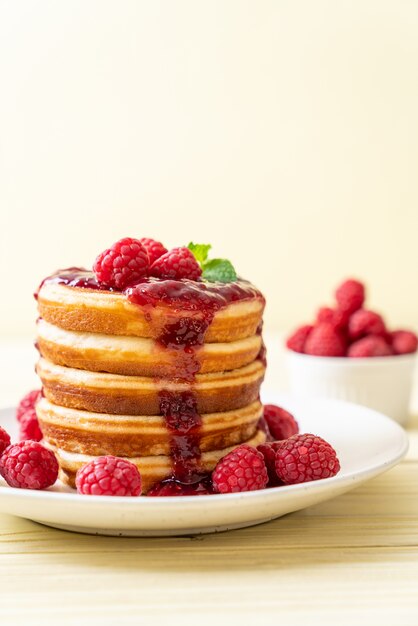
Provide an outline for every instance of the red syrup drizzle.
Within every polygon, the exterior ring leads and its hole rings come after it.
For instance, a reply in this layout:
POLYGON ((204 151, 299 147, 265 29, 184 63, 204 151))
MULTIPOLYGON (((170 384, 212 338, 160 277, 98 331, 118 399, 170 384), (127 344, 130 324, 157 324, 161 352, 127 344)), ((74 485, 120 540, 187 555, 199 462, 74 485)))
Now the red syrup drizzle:
POLYGON ((163 496, 188 496, 211 495, 214 493, 211 477, 208 474, 204 479, 192 484, 185 484, 171 478, 161 481, 153 486, 146 495, 150 497, 163 496))
MULTIPOLYGON (((123 292, 131 303, 142 307, 149 323, 153 325, 153 309, 158 306, 167 306, 167 322, 158 331, 157 343, 161 349, 169 350, 172 355, 174 376, 169 381, 187 383, 189 390, 178 393, 163 389, 159 394, 160 411, 171 434, 171 453, 173 461, 173 476, 156 484, 149 493, 150 496, 202 495, 212 493, 210 477, 200 469, 200 439, 201 417, 197 410, 197 401, 194 389, 195 377, 200 368, 198 352, 204 341, 205 334, 211 323, 216 312, 234 302, 257 298, 263 300, 262 294, 247 281, 241 280, 231 283, 207 283, 202 281, 180 280, 164 280, 149 277, 136 285, 126 288, 123 292), (174 322, 172 313, 176 315, 174 322)), ((60 271, 44 280, 37 292, 45 284, 54 283, 74 287, 106 291, 113 291, 102 287, 95 278, 93 273, 80 268, 71 268, 60 271)), ((265 349, 263 343, 258 358, 265 362, 265 349)), ((257 332, 261 335, 261 326, 257 332)))
POLYGON ((202 477, 202 473, 199 467, 200 455, 200 437, 201 417, 197 410, 197 403, 193 388, 193 383, 189 382, 190 390, 178 393, 164 390, 159 393, 160 401, 160 413, 164 416, 167 427, 171 434, 171 454, 173 462, 173 480, 188 485, 198 482, 202 477))
POLYGON ((113 292, 115 290, 107 287, 99 283, 95 277, 94 273, 84 268, 71 267, 66 269, 60 270, 49 276, 43 280, 34 294, 35 299, 37 300, 41 288, 46 284, 61 284, 70 287, 74 287, 113 292))
POLYGON ((201 417, 197 409, 197 400, 194 390, 195 376, 201 367, 197 355, 198 348, 203 344, 204 336, 213 316, 208 314, 197 317, 195 312, 192 317, 182 317, 176 321, 167 323, 161 330, 157 340, 161 350, 169 350, 172 356, 172 361, 177 373, 169 380, 186 383, 188 387, 187 391, 175 392, 164 389, 159 392, 159 403, 160 413, 164 418, 171 435, 171 454, 173 462, 173 472, 171 489, 165 482, 164 494, 181 495, 183 490, 179 488, 173 489, 176 482, 188 486, 188 492, 192 491, 192 485, 198 483, 202 478, 202 472, 199 467, 201 453, 200 448, 200 437, 201 417))
POLYGON ((166 424, 171 433, 171 453, 173 460, 173 477, 154 488, 150 495, 197 495, 210 492, 201 484, 205 476, 199 468, 200 463, 200 437, 201 417, 197 410, 197 401, 194 391, 194 381, 200 367, 198 352, 204 341, 206 332, 210 325, 216 312, 232 302, 262 296, 250 284, 243 281, 236 283, 208 283, 186 280, 177 281, 149 279, 127 290, 127 296, 129 300, 148 309, 149 317, 152 321, 152 308, 158 305, 165 305, 181 316, 174 321, 168 321, 160 331, 157 341, 163 349, 170 349, 174 356, 174 362, 177 370, 175 379, 187 383, 190 389, 181 393, 165 391, 160 392, 160 412, 165 418, 166 424))

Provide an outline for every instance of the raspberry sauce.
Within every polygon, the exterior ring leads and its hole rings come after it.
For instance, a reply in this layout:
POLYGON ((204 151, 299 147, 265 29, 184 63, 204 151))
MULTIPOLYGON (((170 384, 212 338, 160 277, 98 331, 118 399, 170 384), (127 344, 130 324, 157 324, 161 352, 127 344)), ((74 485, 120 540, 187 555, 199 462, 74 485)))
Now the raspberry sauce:
POLYGON ((35 299, 37 299, 42 286, 46 284, 61 284, 66 286, 104 291, 116 291, 113 289, 105 286, 99 283, 95 277, 94 273, 83 268, 71 267, 66 269, 60 270, 43 280, 34 294, 35 299))
POLYGON ((148 497, 167 496, 189 496, 212 495, 214 491, 212 484, 211 478, 209 475, 197 482, 192 484, 185 484, 173 479, 167 479, 155 484, 147 494, 148 497))
POLYGON ((200 434, 201 418, 197 410, 197 403, 193 388, 193 383, 189 383, 190 387, 188 391, 176 392, 165 390, 160 391, 160 411, 165 419, 166 425, 171 434, 171 453, 173 461, 173 477, 182 483, 187 484, 196 482, 203 476, 199 470, 200 450, 200 434))
POLYGON ((156 306, 166 305, 178 310, 212 313, 212 314, 234 302, 263 297, 259 291, 249 282, 241 279, 235 282, 228 283, 195 281, 186 279, 178 280, 165 280, 150 277, 133 286, 126 289, 126 293, 130 301, 141 306, 147 305, 156 306))
MULTIPOLYGON (((234 302, 242 301, 255 298, 264 300, 262 294, 249 282, 242 279, 230 283, 195 281, 186 279, 178 280, 167 280, 150 277, 144 279, 135 285, 128 287, 123 291, 130 302, 143 306, 147 305, 156 306, 166 305, 175 309, 200 312, 205 311, 214 313, 234 302)), ((83 268, 71 267, 60 270, 43 280, 36 292, 36 297, 44 284, 60 284, 71 287, 122 293, 114 288, 109 288, 98 282, 93 272, 83 268)))
MULTIPOLYGON (((164 388, 159 394, 160 414, 164 417, 171 440, 172 476, 153 487, 148 495, 200 495, 213 493, 210 478, 201 469, 200 431, 202 419, 197 410, 197 403, 194 387, 195 377, 200 368, 198 352, 204 342, 205 335, 217 311, 232 303, 256 298, 264 300, 262 294, 250 283, 244 280, 228 283, 216 283, 188 280, 166 280, 149 277, 123 291, 129 302, 141 307, 149 324, 154 327, 157 334, 156 349, 169 351, 176 377, 163 380, 169 384, 172 380, 186 382, 189 390, 177 393, 164 388), (157 306, 167 307, 167 319, 163 327, 154 323, 153 312, 157 306)), ((93 273, 81 268, 70 268, 58 272, 43 281, 38 290, 45 284, 61 284, 70 287, 104 291, 117 291, 102 286, 96 279, 93 273)), ((258 358, 265 361, 265 351, 262 345, 258 358)), ((261 326, 257 332, 261 335, 261 326)))
MULTIPOLYGON (((159 332, 157 341, 162 349, 169 349, 173 355, 173 363, 177 371, 176 379, 188 382, 189 390, 180 394, 166 391, 160 392, 160 410, 171 433, 171 453, 173 460, 173 475, 170 485, 166 482, 162 491, 155 490, 160 495, 190 495, 202 493, 196 486, 201 484, 202 472, 199 468, 200 456, 200 436, 201 418, 197 411, 197 403, 193 388, 195 377, 200 367, 198 352, 204 342, 204 338, 216 312, 233 302, 262 296, 250 283, 243 281, 228 283, 209 283, 184 279, 179 281, 155 279, 151 278, 125 290, 129 301, 146 308, 149 320, 152 325, 152 309, 158 305, 166 306, 182 315, 174 321, 168 321, 159 332)), ((264 359, 265 355, 262 349, 259 358, 264 359)))

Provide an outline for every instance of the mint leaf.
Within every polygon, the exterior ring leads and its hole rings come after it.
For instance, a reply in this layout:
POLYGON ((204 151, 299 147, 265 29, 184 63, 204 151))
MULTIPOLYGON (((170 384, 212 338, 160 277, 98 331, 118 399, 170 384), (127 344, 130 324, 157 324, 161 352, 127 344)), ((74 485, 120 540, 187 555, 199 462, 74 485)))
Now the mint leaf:
POLYGON ((197 244, 190 242, 187 247, 192 252, 199 264, 204 264, 207 259, 209 251, 212 246, 209 244, 197 244))
POLYGON ((237 274, 231 262, 226 259, 212 259, 204 264, 202 277, 209 282, 217 282, 215 281, 226 283, 237 280, 237 274))
POLYGON ((202 277, 209 282, 220 282, 227 283, 237 280, 237 274, 231 262, 226 259, 214 259, 208 260, 208 255, 212 246, 209 244, 197 244, 190 242, 187 247, 192 253, 202 269, 202 277))

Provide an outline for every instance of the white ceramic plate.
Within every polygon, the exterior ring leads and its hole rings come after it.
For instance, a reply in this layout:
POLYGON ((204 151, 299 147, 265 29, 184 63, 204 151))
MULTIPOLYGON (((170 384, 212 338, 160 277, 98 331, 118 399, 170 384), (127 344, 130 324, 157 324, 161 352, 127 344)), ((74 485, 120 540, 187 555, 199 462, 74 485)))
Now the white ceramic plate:
MULTIPOLYGON (((151 536, 197 534, 228 530, 258 524, 318 503, 339 495, 391 468, 403 458, 408 448, 408 439, 402 428, 385 416, 365 407, 333 400, 308 400, 282 395, 264 395, 264 401, 279 404, 294 413, 299 423, 301 432, 310 432, 323 437, 336 448, 341 464, 341 471, 337 476, 319 481, 237 494, 201 496, 148 498, 99 497, 79 495, 59 483, 47 491, 18 490, 10 487, 0 478, 0 511, 63 529, 94 534, 129 536, 151 536)), ((13 436, 16 432, 14 409, 0 410, 0 424, 13 436)))

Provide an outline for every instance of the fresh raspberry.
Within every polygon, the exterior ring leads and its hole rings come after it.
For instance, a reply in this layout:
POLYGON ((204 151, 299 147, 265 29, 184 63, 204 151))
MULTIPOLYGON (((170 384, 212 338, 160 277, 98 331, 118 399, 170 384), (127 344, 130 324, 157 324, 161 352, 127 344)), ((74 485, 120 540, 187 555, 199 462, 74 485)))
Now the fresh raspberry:
POLYGON ((111 247, 100 254, 96 259, 93 267, 97 280, 104 285, 121 290, 145 277, 148 273, 149 263, 148 255, 146 250, 140 241, 132 238, 126 237, 114 243, 111 247))
POLYGON ((147 496, 150 497, 157 497, 161 496, 165 497, 188 496, 196 496, 213 494, 213 490, 211 481, 207 479, 191 484, 184 484, 172 479, 167 479, 156 484, 148 491, 147 496))
POLYGON ((265 464, 263 455, 255 448, 246 444, 242 444, 230 452, 219 461, 212 475, 212 481, 215 492, 226 493, 239 492, 257 490, 266 487, 268 480, 267 468, 265 464))
POLYGON ((19 440, 22 441, 26 440, 41 441, 43 437, 39 424, 35 409, 29 409, 21 418, 20 422, 19 431, 19 440))
POLYGON ((171 250, 163 255, 154 262, 150 269, 150 275, 164 279, 183 279, 198 280, 202 273, 201 269, 193 254, 188 248, 183 247, 179 247, 171 250))
POLYGON ((316 318, 316 322, 317 324, 325 322, 333 324, 337 329, 343 329, 347 326, 350 314, 346 312, 339 309, 333 309, 329 307, 323 307, 318 310, 316 318))
POLYGON ((391 333, 391 343, 393 350, 396 354, 404 354, 413 353, 417 350, 418 346, 418 339, 416 334, 410 331, 404 330, 398 330, 391 333))
POLYGON ((268 484, 269 487, 277 486, 281 484, 281 482, 277 475, 275 467, 275 454, 282 442, 280 441, 276 442, 271 442, 265 443, 257 446, 257 450, 263 455, 269 479, 268 484))
POLYGON ((99 457, 88 463, 78 470, 76 476, 76 486, 78 492, 85 495, 107 496, 139 496, 141 492, 142 483, 140 474, 136 466, 132 463, 124 459, 108 455, 99 457))
POLYGON ((383 337, 371 335, 353 342, 348 350, 347 356, 352 358, 367 357, 375 357, 388 356, 394 353, 383 337))
POLYGON ((334 319, 334 311, 332 308, 328 307, 322 307, 318 310, 316 318, 316 323, 320 323, 325 322, 333 323, 334 319))
POLYGON ((379 314, 369 310, 363 309, 359 309, 351 315, 348 325, 348 332, 351 340, 356 340, 367 335, 378 335, 383 336, 386 331, 385 325, 383 319, 379 314))
POLYGON ((257 425, 257 429, 260 430, 265 433, 266 437, 266 441, 273 441, 274 439, 270 432, 268 425, 264 417, 265 416, 263 416, 259 418, 257 425))
POLYGON ((58 476, 58 463, 56 458, 52 451, 48 450, 39 443, 34 441, 25 441, 16 444, 10 445, 4 452, 0 459, 0 473, 9 485, 14 487, 39 490, 44 489, 54 484, 58 476))
POLYGON ((340 464, 335 450, 330 444, 321 438, 312 434, 303 434, 301 435, 295 435, 281 443, 275 454, 275 464, 276 472, 280 480, 287 484, 293 484, 322 479, 336 475, 340 469, 340 464))
POLYGON ((34 409, 36 403, 42 396, 42 389, 37 389, 29 392, 22 398, 16 410, 16 419, 20 422, 21 418, 26 411, 30 409, 34 409))
POLYGON ((333 325, 339 330, 343 332, 345 332, 346 328, 347 328, 350 316, 350 312, 344 311, 340 309, 335 309, 334 312, 333 321, 333 325))
POLYGON ((0 456, 4 451, 10 444, 11 440, 10 437, 6 431, 1 427, 0 428, 0 456))
POLYGON ((264 405, 264 418, 267 423, 268 428, 274 440, 279 440, 286 439, 291 436, 296 434, 300 431, 298 425, 292 414, 280 407, 272 404, 264 405))
POLYGON ((159 258, 168 251, 163 244, 157 241, 150 238, 140 238, 139 241, 147 252, 149 260, 149 264, 150 266, 159 258))
POLYGON ((346 351, 344 339, 338 330, 333 324, 324 322, 314 327, 307 339, 305 346, 305 353, 311 355, 320 356, 339 357, 344 356, 346 351))
POLYGON ((304 325, 295 330, 293 334, 288 338, 286 344, 287 348, 296 352, 300 353, 304 353, 305 344, 308 337, 313 328, 313 325, 304 325))
POLYGON ((335 294, 339 309, 346 312, 350 313, 350 314, 359 309, 363 305, 365 298, 365 288, 363 284, 356 280, 350 279, 342 283, 337 289, 335 294))

